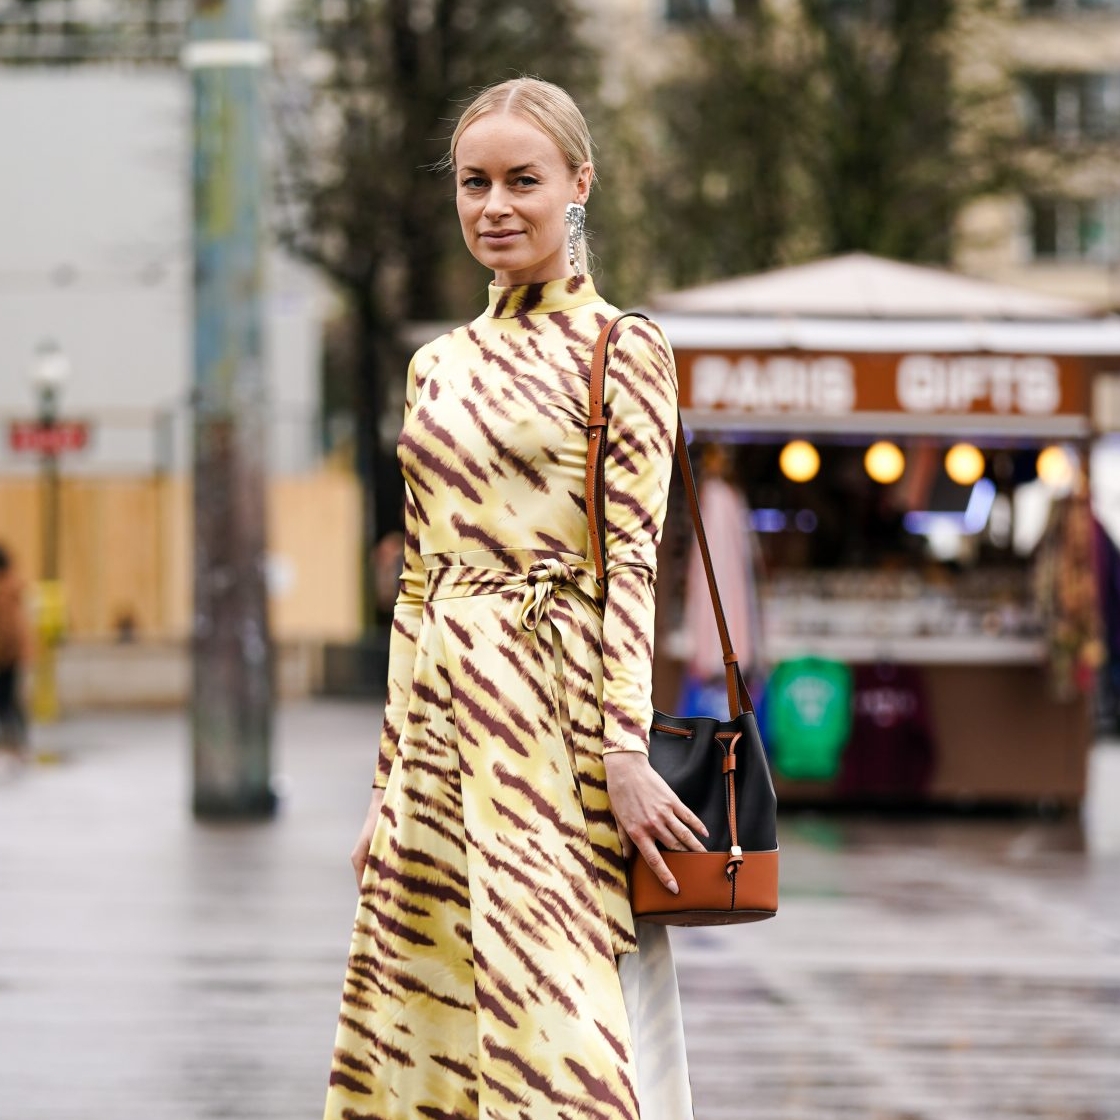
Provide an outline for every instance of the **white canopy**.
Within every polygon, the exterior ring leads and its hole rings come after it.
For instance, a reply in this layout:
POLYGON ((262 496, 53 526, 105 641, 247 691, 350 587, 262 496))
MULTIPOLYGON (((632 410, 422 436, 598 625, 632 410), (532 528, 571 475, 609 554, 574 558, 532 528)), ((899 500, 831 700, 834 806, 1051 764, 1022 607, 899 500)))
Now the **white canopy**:
POLYGON ((653 312, 674 349, 703 350, 797 350, 823 352, 903 353, 907 352, 1041 354, 1094 356, 1116 356, 1120 367, 1120 317, 1060 321, 902 320, 754 317, 736 317, 716 315, 653 312))
POLYGON ((724 281, 653 297, 649 302, 654 311, 715 316, 865 319, 1061 320, 1093 318, 1096 312, 1093 306, 960 275, 938 269, 901 263, 858 252, 812 263, 724 281))

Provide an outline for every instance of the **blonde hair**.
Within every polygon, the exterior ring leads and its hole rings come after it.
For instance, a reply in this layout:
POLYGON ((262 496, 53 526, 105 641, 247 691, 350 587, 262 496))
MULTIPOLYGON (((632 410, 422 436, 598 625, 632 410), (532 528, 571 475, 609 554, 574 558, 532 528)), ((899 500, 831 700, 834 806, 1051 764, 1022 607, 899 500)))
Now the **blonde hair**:
MULTIPOLYGON (((536 78, 520 77, 492 85, 478 94, 462 113, 453 132, 444 164, 449 169, 454 169, 456 148, 462 133, 478 118, 489 113, 514 113, 525 118, 556 144, 571 171, 575 173, 586 163, 593 163, 593 144, 585 118, 571 96, 559 86, 536 78)), ((580 246, 581 266, 586 273, 588 269, 586 236, 580 246)))

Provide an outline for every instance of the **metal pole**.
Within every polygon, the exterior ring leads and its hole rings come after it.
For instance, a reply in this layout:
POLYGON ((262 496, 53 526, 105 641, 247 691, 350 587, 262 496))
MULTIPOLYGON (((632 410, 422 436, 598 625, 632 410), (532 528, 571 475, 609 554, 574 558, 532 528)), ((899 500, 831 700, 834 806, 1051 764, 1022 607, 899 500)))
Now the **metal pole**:
MULTIPOLYGON (((58 453, 52 445, 42 456, 43 504, 42 551, 42 578, 47 581, 56 581, 59 577, 59 482, 58 453)), ((51 387, 40 390, 40 407, 39 424, 42 431, 49 432, 56 426, 56 403, 55 392, 51 387)))
MULTIPOLYGON (((41 538, 42 542, 41 577, 37 590, 37 612, 36 624, 38 639, 32 706, 33 717, 40 723, 53 723, 59 718, 60 710, 57 681, 57 646, 60 640, 64 609, 59 581, 60 489, 58 451, 50 444, 41 457, 41 538)), ((39 390, 39 428, 48 434, 57 423, 57 403, 56 388, 48 385, 39 390)))
POLYGON ((193 87, 194 298, 194 572, 192 734, 193 756, 193 812, 203 818, 248 818, 272 815, 276 801, 269 782, 273 700, 272 657, 265 582, 266 386, 262 347, 262 106, 260 73, 269 53, 257 35, 254 0, 197 0, 184 59, 193 87))

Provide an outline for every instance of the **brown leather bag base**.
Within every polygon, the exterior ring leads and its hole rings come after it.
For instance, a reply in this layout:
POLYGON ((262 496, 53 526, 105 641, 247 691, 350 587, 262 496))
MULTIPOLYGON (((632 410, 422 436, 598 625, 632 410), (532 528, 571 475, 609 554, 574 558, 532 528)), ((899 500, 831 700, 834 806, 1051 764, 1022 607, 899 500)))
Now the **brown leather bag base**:
POLYGON ((630 890, 634 910, 641 920, 662 924, 687 925, 711 925, 739 923, 770 918, 775 914, 778 904, 779 852, 775 850, 767 852, 743 851, 743 862, 732 881, 726 876, 727 854, 661 851, 680 888, 680 894, 674 895, 661 884, 643 858, 636 856, 630 862, 630 890), (712 909, 712 898, 726 899, 726 907, 712 909), (689 906, 690 898, 696 898, 697 906, 689 906))

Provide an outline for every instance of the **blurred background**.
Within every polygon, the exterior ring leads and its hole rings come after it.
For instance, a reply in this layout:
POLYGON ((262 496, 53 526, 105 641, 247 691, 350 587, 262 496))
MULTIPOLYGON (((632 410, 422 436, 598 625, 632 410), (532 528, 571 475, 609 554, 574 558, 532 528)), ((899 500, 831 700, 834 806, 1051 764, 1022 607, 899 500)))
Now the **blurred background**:
MULTIPOLYGON (((1112 0, 14 0, 0 2, 0 1118, 314 1115, 326 1072, 353 895, 346 858, 373 770, 401 540, 402 485, 395 458, 408 356, 420 343, 480 312, 488 278, 462 247, 449 176, 436 168, 472 89, 524 72, 562 83, 584 108, 597 144, 597 181, 587 212, 597 287, 612 302, 655 312, 676 351, 683 410, 736 646, 753 682, 783 809, 783 911, 766 929, 685 933, 678 939, 699 1116, 880 1117, 1120 1117, 1120 552, 1120 2, 1112 0)), ((719 711, 721 676, 685 510, 672 504, 660 558, 655 702, 666 711, 719 711)))

